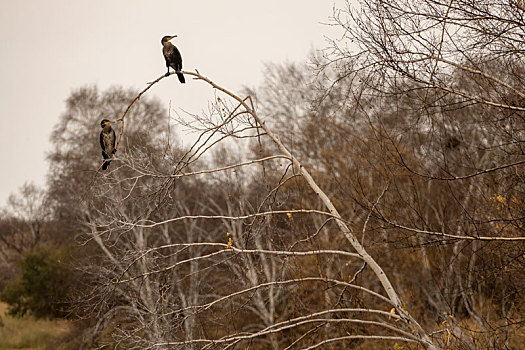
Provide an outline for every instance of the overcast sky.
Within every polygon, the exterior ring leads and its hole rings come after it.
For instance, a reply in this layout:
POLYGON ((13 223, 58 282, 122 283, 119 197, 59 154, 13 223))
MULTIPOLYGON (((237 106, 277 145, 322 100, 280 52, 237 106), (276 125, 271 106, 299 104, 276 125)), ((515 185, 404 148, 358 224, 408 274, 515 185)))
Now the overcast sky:
MULTIPOLYGON (((178 34, 172 42, 182 51, 184 70, 196 69, 213 80, 234 91, 238 91, 244 86, 254 87, 261 83, 263 66, 267 62, 303 61, 313 49, 322 48, 325 44, 324 35, 333 36, 334 30, 326 26, 335 0, 276 0, 254 1, 229 0, 187 1, 92 0, 88 1, 54 0, 0 0, 0 78, 0 206, 4 205, 8 197, 28 180, 44 187, 48 165, 45 158, 50 148, 49 140, 50 132, 65 108, 64 102, 74 88, 94 83, 102 90, 113 85, 143 89, 147 83, 166 71, 161 51, 160 38, 165 35, 178 34)), ((158 96, 167 109, 171 100, 172 109, 183 108, 197 113, 207 108, 206 100, 210 98, 209 89, 190 79, 183 87, 173 78, 164 80, 149 91, 149 95, 158 96)), ((97 137, 99 130, 94 130, 94 142, 98 142, 97 137)))

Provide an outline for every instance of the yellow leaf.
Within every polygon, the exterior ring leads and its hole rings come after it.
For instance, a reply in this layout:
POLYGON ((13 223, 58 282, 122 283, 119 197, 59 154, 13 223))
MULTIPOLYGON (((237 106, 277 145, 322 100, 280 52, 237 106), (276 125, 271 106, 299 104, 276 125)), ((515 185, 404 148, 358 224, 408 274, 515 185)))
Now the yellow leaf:
POLYGON ((230 237, 228 241, 227 248, 228 250, 232 245, 233 241, 231 237, 230 237))
MULTIPOLYGON (((390 311, 390 314, 394 315, 396 310, 394 309, 396 308, 392 308, 390 311)), ((389 318, 390 319, 391 319, 390 315, 389 318)))
POLYGON ((292 217, 292 213, 286 213, 286 214, 291 222, 293 221, 292 217))
POLYGON ((230 232, 228 232, 226 233, 227 237, 231 235, 230 232))

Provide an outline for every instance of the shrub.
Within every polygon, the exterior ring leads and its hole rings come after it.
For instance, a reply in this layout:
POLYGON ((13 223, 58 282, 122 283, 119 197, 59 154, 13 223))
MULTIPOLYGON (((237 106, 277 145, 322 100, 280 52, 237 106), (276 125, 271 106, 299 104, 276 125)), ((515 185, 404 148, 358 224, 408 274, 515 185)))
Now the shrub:
POLYGON ((20 262, 21 271, 19 276, 15 279, 8 282, 0 295, 0 299, 9 305, 9 314, 16 316, 23 316, 29 312, 37 318, 48 317, 61 317, 65 315, 65 301, 68 283, 68 269, 64 263, 65 258, 65 254, 62 250, 55 248, 40 248, 35 251, 26 255, 20 262))

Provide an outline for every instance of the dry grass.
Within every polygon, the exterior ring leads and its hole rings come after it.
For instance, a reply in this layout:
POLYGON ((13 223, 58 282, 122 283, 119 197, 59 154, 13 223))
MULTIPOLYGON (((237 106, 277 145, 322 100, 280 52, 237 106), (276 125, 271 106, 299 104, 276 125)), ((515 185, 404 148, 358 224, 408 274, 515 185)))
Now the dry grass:
POLYGON ((0 350, 17 349, 35 350, 56 349, 66 349, 66 346, 60 341, 68 335, 72 328, 70 321, 64 320, 37 320, 32 317, 28 317, 18 318, 7 315, 7 305, 0 302, 0 316, 3 322, 3 328, 0 323, 0 350))

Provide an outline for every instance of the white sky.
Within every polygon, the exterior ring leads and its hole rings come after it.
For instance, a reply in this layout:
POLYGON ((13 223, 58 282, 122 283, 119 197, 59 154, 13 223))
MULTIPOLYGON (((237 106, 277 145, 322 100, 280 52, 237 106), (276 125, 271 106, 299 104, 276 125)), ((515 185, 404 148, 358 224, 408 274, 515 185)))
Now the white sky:
MULTIPOLYGON (((303 61, 311 50, 325 46, 325 35, 334 36, 334 29, 322 24, 328 22, 335 0, 278 0, 252 1, 230 0, 182 1, 96 0, 82 1, 60 0, 0 0, 0 182, 0 206, 4 205, 10 193, 16 192, 27 180, 43 186, 48 167, 45 157, 50 148, 49 138, 52 128, 65 108, 65 101, 72 89, 89 84, 95 84, 102 90, 113 85, 143 89, 146 83, 166 72, 160 42, 161 36, 177 34, 178 38, 172 41, 182 52, 184 70, 196 70, 235 92, 245 86, 256 87, 262 80, 262 69, 265 62, 303 61)), ((148 95, 159 97, 167 109, 171 100, 172 109, 182 108, 197 113, 207 108, 206 102, 212 95, 209 88, 189 79, 184 87, 172 76, 149 90, 148 95)))

